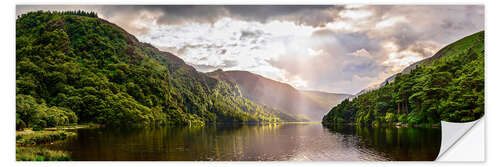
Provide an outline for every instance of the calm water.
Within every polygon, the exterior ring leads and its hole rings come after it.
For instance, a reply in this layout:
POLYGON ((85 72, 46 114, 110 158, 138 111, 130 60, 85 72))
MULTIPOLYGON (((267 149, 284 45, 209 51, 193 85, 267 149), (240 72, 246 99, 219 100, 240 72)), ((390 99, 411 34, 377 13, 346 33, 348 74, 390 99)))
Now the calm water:
POLYGON ((376 128, 353 126, 345 126, 325 127, 320 124, 305 124, 243 125, 222 125, 202 127, 174 127, 139 129, 77 129, 78 136, 65 142, 50 146, 71 152, 73 160, 167 160, 182 161, 189 160, 204 161, 219 160, 223 161, 240 160, 262 160, 266 161, 299 160, 428 160, 434 160, 440 149, 441 132, 440 128, 376 128))

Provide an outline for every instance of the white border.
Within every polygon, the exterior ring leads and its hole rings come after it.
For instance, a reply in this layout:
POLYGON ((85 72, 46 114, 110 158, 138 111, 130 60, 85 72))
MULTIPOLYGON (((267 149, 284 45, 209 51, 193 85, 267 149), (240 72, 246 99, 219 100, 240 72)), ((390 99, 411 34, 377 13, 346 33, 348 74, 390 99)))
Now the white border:
MULTIPOLYGON (((484 151, 485 147, 484 132, 484 119, 480 119, 469 123, 467 123, 473 127, 469 129, 467 124, 464 124, 464 130, 468 130, 467 132, 463 132, 455 131, 455 134, 448 134, 451 135, 456 135, 451 138, 453 143, 448 143, 450 147, 446 151, 442 143, 441 150, 444 151, 442 155, 441 151, 436 161, 453 162, 480 162, 485 160, 485 156, 484 151), (457 140, 456 142, 453 140, 457 140)), ((442 127, 443 135, 445 134, 444 125, 442 127)), ((441 124, 443 125, 443 120, 441 124)))
MULTIPOLYGON (((54 0, 43 2, 39 2, 35 0, 26 0, 20 1, 6 0, 0 6, 2 13, 1 17, 2 24, 0 34, 2 38, 0 47, 2 52, 0 60, 0 71, 2 80, 1 84, 0 103, 3 109, 0 124, 2 128, 1 147, 2 154, 0 154, 2 166, 98 166, 116 167, 129 166, 250 166, 302 166, 368 166, 447 166, 499 166, 500 162, 499 156, 498 131, 492 130, 499 126, 498 108, 494 103, 500 99, 499 94, 499 89, 500 83, 496 72, 500 71, 498 61, 500 54, 498 45, 500 45, 499 37, 500 29, 498 19, 500 8, 498 1, 490 0, 475 1, 471 0, 407 0, 403 1, 385 0, 378 0, 369 2, 361 0, 342 1, 336 0, 310 0, 304 1, 290 0, 286 1, 270 0, 237 1, 231 0, 214 0, 210 1, 202 0, 182 0, 172 1, 172 0, 157 2, 150 0, 141 1, 135 0, 108 0, 104 2, 99 0, 83 1, 72 1, 54 0), (487 135, 489 137, 486 141, 486 163, 454 163, 432 162, 316 162, 199 162, 68 162, 28 163, 15 161, 15 140, 14 136, 15 102, 15 11, 15 4, 215 4, 333 4, 485 4, 486 18, 486 110, 485 120, 487 135)), ((451 159, 457 160, 472 154, 469 151, 465 152, 453 152, 451 159)), ((477 128, 473 128, 468 134, 474 134, 478 136, 485 136, 485 132, 477 128)), ((484 141, 484 139, 465 144, 469 146, 475 143, 484 141)), ((459 144, 455 147, 461 147, 459 144)))

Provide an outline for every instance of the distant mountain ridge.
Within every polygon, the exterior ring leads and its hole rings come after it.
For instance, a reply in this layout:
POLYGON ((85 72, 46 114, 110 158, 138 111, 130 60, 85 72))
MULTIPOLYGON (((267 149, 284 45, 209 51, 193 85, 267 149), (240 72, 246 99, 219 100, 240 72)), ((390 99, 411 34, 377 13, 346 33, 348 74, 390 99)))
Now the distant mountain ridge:
POLYGON ((301 117, 305 117, 310 120, 316 121, 321 119, 324 114, 328 112, 330 108, 339 103, 344 99, 349 97, 352 95, 344 94, 329 93, 317 91, 300 91, 288 84, 272 80, 262 76, 246 71, 222 71, 221 69, 206 74, 217 79, 222 79, 238 85, 245 97, 260 104, 276 108, 283 112, 301 117))
POLYGON ((353 96, 354 95, 339 93, 330 93, 319 91, 303 90, 299 90, 301 94, 302 94, 309 97, 310 98, 314 99, 314 100, 325 108, 332 108, 343 100, 347 98, 349 98, 353 96))

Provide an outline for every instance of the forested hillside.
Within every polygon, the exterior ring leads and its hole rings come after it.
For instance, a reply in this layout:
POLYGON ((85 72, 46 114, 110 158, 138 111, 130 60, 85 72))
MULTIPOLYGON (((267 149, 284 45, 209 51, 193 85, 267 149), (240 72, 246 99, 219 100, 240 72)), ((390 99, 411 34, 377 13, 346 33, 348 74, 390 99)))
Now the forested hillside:
POLYGON ((182 124, 195 124, 202 125, 209 122, 270 122, 279 121, 278 117, 265 108, 243 97, 235 84, 211 78, 187 65, 179 58, 169 53, 160 51, 149 44, 139 42, 136 38, 117 26, 97 17, 96 13, 77 12, 45 12, 40 11, 23 14, 16 19, 16 120, 17 128, 28 127, 48 127, 73 123, 95 123, 112 126, 182 124))
POLYGON ((270 107, 296 118, 292 121, 319 121, 324 115, 327 112, 335 105, 339 103, 350 95, 310 91, 300 91, 288 84, 272 80, 256 74, 251 73, 247 71, 227 71, 217 70, 207 74, 217 79, 221 79, 236 84, 240 87, 242 94, 249 99, 253 101, 270 107))
POLYGON ((408 123, 409 124, 434 124, 438 123, 442 120, 452 122, 463 122, 472 121, 478 119, 484 115, 484 31, 481 31, 453 43, 442 49, 428 60, 422 61, 404 73, 397 74, 393 82, 384 83, 382 87, 363 94, 351 100, 345 100, 340 104, 334 107, 323 119, 323 123, 328 124, 349 123, 378 125, 383 124, 408 123))

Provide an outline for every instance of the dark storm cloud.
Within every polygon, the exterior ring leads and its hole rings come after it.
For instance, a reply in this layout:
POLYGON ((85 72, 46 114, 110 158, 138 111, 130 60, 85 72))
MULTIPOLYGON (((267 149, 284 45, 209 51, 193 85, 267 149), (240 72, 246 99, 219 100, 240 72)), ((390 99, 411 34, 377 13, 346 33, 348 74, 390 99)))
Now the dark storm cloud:
POLYGON ((358 50, 363 49, 367 50, 371 52, 378 51, 379 47, 379 41, 372 39, 369 38, 366 33, 362 32, 345 33, 341 33, 335 32, 331 30, 325 29, 319 29, 321 30, 314 31, 312 35, 314 37, 324 37, 329 38, 327 37, 336 38, 339 42, 340 40, 343 44, 344 49, 348 52, 354 52, 358 50))
POLYGON ((384 18, 403 17, 408 21, 398 23, 383 31, 376 32, 372 30, 368 30, 371 34, 377 38, 392 38, 402 51, 407 48, 416 41, 423 40, 432 40, 443 44, 451 42, 459 38, 478 31, 484 29, 484 6, 480 5, 440 5, 414 6, 406 5, 404 6, 367 6, 366 8, 374 12, 373 19, 382 21, 384 18))
MULTIPOLYGON (((105 18, 115 18, 114 21, 134 32, 134 34, 141 34, 148 31, 148 27, 137 28, 132 25, 128 25, 131 21, 142 18, 139 13, 144 12, 148 12, 145 17, 149 14, 153 15, 158 24, 208 23, 213 23, 224 17, 248 21, 266 22, 274 20, 289 21, 299 24, 314 26, 322 26, 326 23, 335 21, 339 19, 338 13, 347 9, 342 5, 333 6, 313 5, 272 5, 268 6, 250 5, 181 5, 94 5, 79 6, 77 5, 39 5, 35 6, 31 5, 18 5, 17 13, 23 12, 35 9, 72 10, 78 9, 91 10, 95 11, 105 18)), ((476 29, 483 27, 484 23, 484 15, 483 6, 478 5, 418 6, 407 6, 377 5, 375 6, 365 6, 361 9, 372 11, 373 15, 367 21, 375 23, 385 17, 400 16, 404 16, 411 22, 394 26, 387 35, 393 35, 399 45, 405 48, 411 43, 420 38, 425 38, 438 35, 442 37, 444 43, 453 40, 449 37, 457 33, 466 34, 465 30, 476 29), (426 35, 419 31, 414 30, 415 24, 418 25, 421 19, 429 19, 422 22, 435 22, 432 24, 427 25, 432 32, 426 35), (432 19, 433 17, 442 19, 432 19)))
MULTIPOLYGON (((85 5, 81 6, 75 5, 53 5, 49 6, 31 5, 18 6, 18 13, 38 9, 48 10, 52 9, 65 10, 63 9, 72 10, 83 9, 89 11, 93 11, 98 12, 101 17, 108 18, 113 18, 119 16, 119 20, 113 20, 117 22, 129 22, 139 18, 141 12, 147 12, 151 14, 155 14, 156 20, 158 24, 172 24, 195 23, 213 23, 224 17, 229 17, 235 19, 247 21, 255 21, 263 23, 274 20, 289 21, 300 24, 315 26, 321 26, 328 22, 332 22, 338 17, 336 13, 342 10, 345 6, 327 6, 321 5, 317 6, 311 5, 247 5, 161 5, 85 5)), ((148 30, 139 30, 143 33, 148 30)))
POLYGON ((400 50, 404 50, 406 49, 412 44, 416 41, 420 40, 422 36, 417 33, 410 24, 397 24, 390 30, 392 30, 391 35, 391 37, 390 37, 395 44, 398 45, 400 50))
POLYGON ((296 22, 302 24, 312 25, 316 26, 324 23, 333 21, 335 15, 325 15, 324 11, 339 11, 343 9, 343 6, 320 6, 302 5, 298 6, 288 5, 269 5, 265 6, 259 5, 197 5, 193 6, 189 5, 171 5, 165 6, 161 5, 131 6, 124 5, 122 6, 116 6, 101 6, 107 9, 104 15, 112 15, 116 12, 122 14, 128 11, 138 11, 145 10, 155 12, 159 12, 163 14, 158 20, 158 23, 163 24, 176 24, 188 22, 193 22, 212 23, 223 17, 228 17, 248 21, 255 21, 263 23, 272 20, 284 20, 296 22))
POLYGON ((301 5, 297 6, 291 5, 272 5, 268 6, 222 6, 227 10, 231 17, 243 20, 252 21, 257 21, 263 23, 271 20, 275 20, 290 21, 300 24, 315 26, 320 26, 328 22, 335 21, 333 20, 337 17, 336 13, 344 8, 343 6, 331 6, 321 5, 317 6, 307 5, 301 5))
POLYGON ((122 15, 126 14, 132 15, 136 13, 130 11, 148 11, 152 13, 157 13, 161 15, 156 20, 160 24, 180 24, 188 22, 207 23, 212 23, 225 16, 229 14, 227 10, 221 6, 211 6, 201 5, 197 6, 175 5, 144 5, 146 6, 138 5, 114 5, 110 6, 100 6, 107 9, 103 15, 110 16, 118 14, 122 15))
POLYGON ((361 61, 359 62, 355 62, 349 65, 350 66, 345 66, 342 71, 344 72, 353 73, 357 73, 362 74, 359 76, 376 76, 378 73, 379 72, 383 70, 376 62, 372 61, 364 61, 366 62, 361 61))
POLYGON ((243 30, 242 29, 241 34, 239 39, 241 40, 252 39, 258 38, 264 34, 265 33, 261 30, 251 31, 247 30, 243 30))
MULTIPOLYGON (((139 6, 125 5, 102 5, 90 6, 38 5, 34 6, 18 5, 16 12, 18 14, 33 10, 77 10, 96 11, 100 17, 115 23, 135 35, 140 39, 153 44, 163 50, 175 53, 199 70, 206 71, 228 68, 245 70, 255 67, 257 74, 259 69, 278 69, 274 71, 285 71, 287 80, 297 76, 309 83, 307 89, 354 93, 399 71, 398 65, 405 56, 428 57, 447 44, 473 33, 484 29, 484 5, 369 5, 352 8, 343 5, 327 6, 291 6, 273 6, 201 5, 197 6, 181 5, 143 5, 139 6), (255 27, 253 23, 269 23, 274 21, 283 21, 295 23, 296 27, 288 29, 280 26, 270 28, 255 27), (301 28, 312 30, 310 36, 297 37, 301 28), (307 55, 308 48, 322 53, 315 56, 307 55), (383 47, 388 43, 393 43, 396 51, 383 47), (292 31, 286 35, 272 32, 281 31, 292 31), (388 26, 376 27, 385 21, 389 21, 388 26), (354 18, 345 17, 347 13, 354 14, 354 18), (364 12, 369 15, 357 19, 364 12), (228 23, 221 18, 231 18, 228 23), (338 26, 329 27, 336 23, 343 23, 338 26), (212 23, 227 24, 223 27, 212 23), (234 20, 245 21, 244 25, 234 20), (252 61, 256 57, 263 61, 252 61), (284 48, 283 52, 272 52, 279 50, 284 48), (226 38, 225 31, 230 31, 226 38), (198 23, 209 23, 202 26, 198 23), (399 20, 391 23, 391 19, 399 20), (293 42, 300 43, 292 46, 293 42), (214 34, 217 28, 221 29, 214 34)), ((278 76, 282 73, 272 73, 278 76)))

